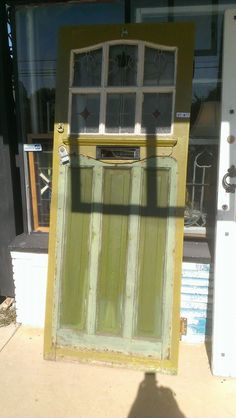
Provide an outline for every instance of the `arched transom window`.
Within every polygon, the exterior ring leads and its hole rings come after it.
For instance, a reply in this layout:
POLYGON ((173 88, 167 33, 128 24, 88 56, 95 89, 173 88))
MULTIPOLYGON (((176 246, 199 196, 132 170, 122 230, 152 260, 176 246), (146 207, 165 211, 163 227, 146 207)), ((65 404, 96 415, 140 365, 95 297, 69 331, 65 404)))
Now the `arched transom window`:
POLYGON ((176 48, 166 48, 139 41, 117 41, 95 46, 91 48, 72 51, 71 60, 70 99, 69 111, 70 129, 70 134, 97 134, 160 135, 171 134, 175 93, 176 67, 176 48))

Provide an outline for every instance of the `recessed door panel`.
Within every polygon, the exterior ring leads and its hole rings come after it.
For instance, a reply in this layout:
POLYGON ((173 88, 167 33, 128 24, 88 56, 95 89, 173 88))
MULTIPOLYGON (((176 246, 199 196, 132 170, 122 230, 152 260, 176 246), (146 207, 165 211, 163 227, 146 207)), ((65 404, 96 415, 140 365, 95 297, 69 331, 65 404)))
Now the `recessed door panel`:
POLYGON ((162 334, 163 300, 163 294, 165 271, 167 230, 169 195, 169 169, 157 169, 147 169, 143 170, 142 183, 142 189, 139 246, 139 272, 137 280, 137 288, 138 292, 136 313, 137 317, 135 332, 135 336, 145 338, 153 338, 161 340, 162 334))
POLYGON ((103 181, 103 202, 102 215, 101 238, 101 254, 99 260, 99 268, 97 298, 97 317, 96 332, 101 334, 118 335, 122 335, 124 318, 125 287, 127 262, 128 235, 129 217, 129 209, 131 186, 131 170, 124 168, 104 168, 103 181), (121 213, 124 207, 124 214, 121 213))
POLYGON ((86 326, 88 291, 89 256, 90 252, 90 229, 92 205, 92 190, 93 172, 92 168, 78 168, 70 168, 68 175, 66 211, 66 221, 64 233, 66 234, 66 242, 63 257, 63 268, 61 298, 61 309, 60 322, 61 326, 75 326, 79 331, 84 331, 86 326), (80 205, 80 199, 87 204, 87 211, 81 211, 78 209, 80 205), (78 193, 73 193, 72 199, 72 191, 78 189, 78 193))

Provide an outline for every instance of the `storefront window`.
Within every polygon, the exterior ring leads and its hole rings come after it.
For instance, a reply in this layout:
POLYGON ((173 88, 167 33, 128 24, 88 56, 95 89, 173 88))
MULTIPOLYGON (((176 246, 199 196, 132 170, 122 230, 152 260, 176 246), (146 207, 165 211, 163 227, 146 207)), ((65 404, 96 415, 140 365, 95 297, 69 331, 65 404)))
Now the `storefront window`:
MULTIPOLYGON (((52 171, 52 144, 54 117, 56 74, 57 42, 59 27, 71 25, 124 23, 124 7, 123 0, 110 0, 112 1, 81 3, 64 3, 34 6, 20 6, 16 8, 16 31, 18 72, 20 103, 19 107, 21 120, 22 138, 23 143, 32 142, 41 144, 41 151, 27 153, 28 165, 24 168, 28 172, 26 178, 30 180, 28 185, 31 192, 31 200, 28 204, 31 212, 31 229, 37 231, 44 231, 48 230, 52 171)), ((75 82, 82 75, 78 73, 75 78, 75 82)))
POLYGON ((170 1, 166 0, 131 0, 131 14, 133 22, 169 22, 192 21, 195 25, 195 47, 193 75, 190 141, 188 164, 185 219, 185 230, 186 236, 198 236, 203 237, 212 233, 214 225, 217 169, 217 157, 220 128, 221 78, 223 23, 224 11, 236 5, 235 1, 221 1, 175 0, 170 1))
MULTIPOLYGON (((220 120, 222 43, 224 10, 236 6, 236 1, 216 0, 199 2, 199 0, 130 0, 130 13, 132 23, 147 22, 194 21, 196 30, 195 55, 193 73, 193 85, 190 139, 185 216, 186 234, 204 236, 213 225, 214 220, 217 162, 220 120)), ((20 104, 20 111, 22 134, 22 142, 28 142, 30 137, 40 143, 43 134, 49 142, 42 143, 42 149, 48 156, 43 158, 34 153, 34 158, 28 154, 31 163, 27 167, 32 200, 38 197, 39 202, 29 202, 32 214, 32 230, 44 230, 47 226, 49 217, 45 211, 49 210, 50 194, 50 180, 45 194, 47 203, 41 205, 39 190, 45 190, 45 177, 51 180, 50 153, 49 143, 52 139, 54 116, 57 45, 57 37, 59 28, 67 25, 124 23, 125 0, 58 3, 36 6, 16 6, 16 30, 20 104), (32 193, 32 178, 38 179, 35 188, 39 192, 32 193), (45 159, 48 171, 45 175, 45 159), (35 213, 36 206, 38 212, 35 219, 35 213), (44 213, 40 213, 42 206, 44 213), (43 167, 39 167, 42 161, 43 167)), ((85 77, 80 65, 87 65, 86 60, 92 57, 78 57, 78 70, 75 74, 74 84, 83 79, 83 83, 97 83, 99 78, 99 64, 96 73, 92 72, 85 77)), ((145 74, 145 84, 149 85, 151 68, 148 64, 152 57, 153 52, 147 50, 146 58, 147 68, 145 74)), ((172 82, 173 74, 173 57, 169 53, 169 80, 156 80, 156 84, 172 82)), ((113 95, 109 99, 114 109, 125 98, 113 95)), ((143 103, 144 109, 149 108, 154 94, 150 94, 143 103)), ((114 125, 111 113, 108 123, 112 131, 114 125)), ((94 59, 99 63, 99 50, 94 52, 94 59)), ((76 106, 80 106, 85 97, 77 98, 76 106)), ((109 83, 116 82, 111 72, 109 83)), ((128 96, 126 102, 132 102, 133 98, 128 96)), ((132 53, 135 63, 135 49, 132 53)), ((96 108, 96 99, 93 104, 96 108)))

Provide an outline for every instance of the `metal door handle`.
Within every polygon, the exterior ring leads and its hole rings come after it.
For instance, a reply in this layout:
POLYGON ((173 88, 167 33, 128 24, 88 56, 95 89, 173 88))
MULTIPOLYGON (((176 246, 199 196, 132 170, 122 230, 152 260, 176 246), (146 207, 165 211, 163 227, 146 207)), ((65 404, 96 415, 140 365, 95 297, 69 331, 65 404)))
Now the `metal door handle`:
POLYGON ((222 184, 227 193, 235 193, 236 185, 236 184, 232 184, 227 182, 227 178, 229 178, 236 177, 236 168, 233 164, 228 170, 226 174, 224 175, 222 180, 222 184))

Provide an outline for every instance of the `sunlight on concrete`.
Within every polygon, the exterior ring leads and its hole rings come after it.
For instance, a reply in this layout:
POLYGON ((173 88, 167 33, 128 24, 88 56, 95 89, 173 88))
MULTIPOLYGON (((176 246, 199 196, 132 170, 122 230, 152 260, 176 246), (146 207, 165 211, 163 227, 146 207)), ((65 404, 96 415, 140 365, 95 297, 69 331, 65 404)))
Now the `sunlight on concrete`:
POLYGON ((179 372, 177 376, 170 376, 157 373, 146 373, 142 371, 99 365, 91 365, 72 362, 61 362, 44 361, 43 356, 43 330, 20 327, 17 331, 15 326, 0 328, 0 340, 2 349, 0 353, 0 417, 47 417, 64 418, 68 417, 101 418, 211 418, 231 418, 236 416, 236 379, 225 379, 212 376, 209 365, 207 353, 204 345, 188 345, 181 342, 179 372))

